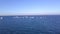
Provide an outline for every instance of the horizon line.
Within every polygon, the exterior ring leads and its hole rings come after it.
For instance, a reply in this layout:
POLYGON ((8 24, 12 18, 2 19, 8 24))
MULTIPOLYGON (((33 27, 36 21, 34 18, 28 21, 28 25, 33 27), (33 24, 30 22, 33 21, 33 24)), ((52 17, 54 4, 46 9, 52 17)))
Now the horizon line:
MULTIPOLYGON (((34 15, 0 15, 1 16, 36 16, 34 15)), ((38 14, 41 15, 60 15, 60 14, 38 14)), ((37 15, 37 14, 36 13, 36 15, 37 15)))

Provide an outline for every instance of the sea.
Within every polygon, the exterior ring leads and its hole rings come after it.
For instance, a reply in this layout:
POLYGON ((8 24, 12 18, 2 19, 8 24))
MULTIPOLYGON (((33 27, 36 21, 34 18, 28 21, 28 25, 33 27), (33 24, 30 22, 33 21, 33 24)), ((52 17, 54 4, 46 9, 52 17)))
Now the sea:
POLYGON ((60 34, 60 15, 17 15, 15 16, 0 16, 0 34, 60 34))

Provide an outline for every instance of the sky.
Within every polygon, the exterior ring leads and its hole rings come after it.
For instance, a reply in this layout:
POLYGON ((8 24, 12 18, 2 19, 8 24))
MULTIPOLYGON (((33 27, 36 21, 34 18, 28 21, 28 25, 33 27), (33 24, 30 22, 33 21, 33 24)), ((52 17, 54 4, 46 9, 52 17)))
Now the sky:
POLYGON ((53 16, 53 14, 57 15, 55 14, 60 15, 60 0, 0 0, 0 15, 45 15, 46 14, 47 15, 52 14, 53 16))

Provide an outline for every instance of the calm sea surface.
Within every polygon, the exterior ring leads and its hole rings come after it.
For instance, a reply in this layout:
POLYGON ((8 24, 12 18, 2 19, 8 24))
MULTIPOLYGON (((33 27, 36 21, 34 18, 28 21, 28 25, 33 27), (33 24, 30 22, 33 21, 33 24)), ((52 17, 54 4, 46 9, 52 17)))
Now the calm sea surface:
POLYGON ((60 15, 37 15, 33 16, 35 15, 32 15, 28 16, 0 16, 0 34, 60 34, 60 15))

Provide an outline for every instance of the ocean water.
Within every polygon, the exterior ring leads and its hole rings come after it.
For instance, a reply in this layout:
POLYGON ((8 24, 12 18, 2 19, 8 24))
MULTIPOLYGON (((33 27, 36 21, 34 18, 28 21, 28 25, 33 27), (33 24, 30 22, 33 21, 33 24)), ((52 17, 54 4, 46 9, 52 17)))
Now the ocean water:
POLYGON ((0 34, 60 34, 60 15, 29 15, 31 16, 27 15, 29 16, 25 16, 21 15, 23 16, 0 16, 0 34))

